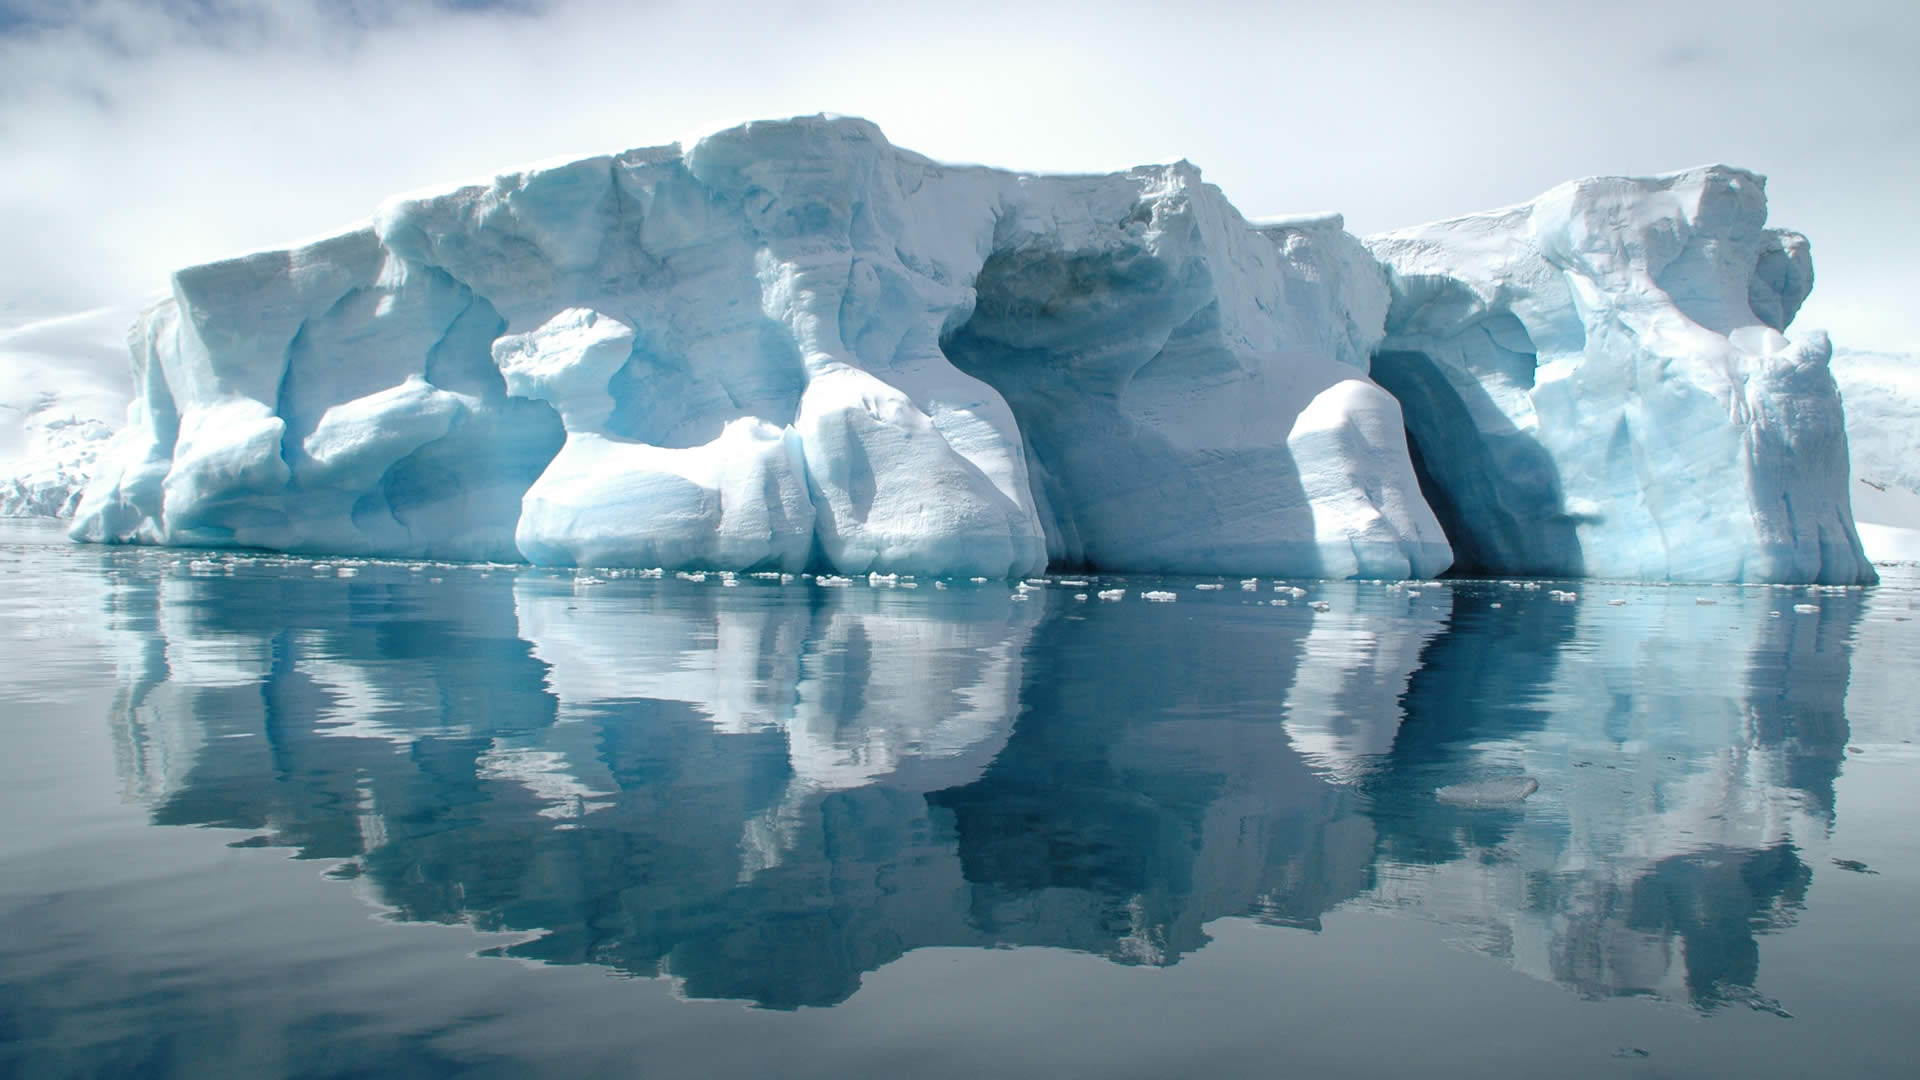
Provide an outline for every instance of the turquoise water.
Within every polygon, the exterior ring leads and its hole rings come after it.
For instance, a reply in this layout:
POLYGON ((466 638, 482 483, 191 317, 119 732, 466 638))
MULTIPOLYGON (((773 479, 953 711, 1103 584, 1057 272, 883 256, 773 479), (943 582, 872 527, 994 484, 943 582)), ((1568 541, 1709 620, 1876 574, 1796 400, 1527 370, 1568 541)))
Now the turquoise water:
POLYGON ((12 526, 0 550, 0 1074, 29 1076, 1022 1075, 1911 1075, 1920 1047, 1910 1004, 1920 986, 1920 845, 1913 824, 1920 577, 1896 567, 1868 591, 1463 581, 1417 585, 1105 578, 1035 585, 647 579, 505 567, 359 563, 66 546, 53 531, 12 526), (1539 785, 1523 799, 1475 800, 1457 786, 1524 777, 1539 785))

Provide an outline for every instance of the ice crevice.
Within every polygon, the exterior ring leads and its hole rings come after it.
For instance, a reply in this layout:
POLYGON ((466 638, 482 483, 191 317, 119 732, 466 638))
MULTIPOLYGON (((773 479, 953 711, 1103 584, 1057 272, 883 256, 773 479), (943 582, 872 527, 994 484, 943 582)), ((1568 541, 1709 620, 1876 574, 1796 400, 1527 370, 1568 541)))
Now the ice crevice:
POLYGON ((893 146, 867 121, 825 116, 742 125, 696 141, 526 168, 471 185, 394 197, 364 227, 300 247, 186 269, 130 336, 139 399, 75 513, 79 539, 587 565, 1021 577, 1053 564, 1091 570, 1319 577, 1429 578, 1445 571, 1843 582, 1870 578, 1847 508, 1845 443, 1823 335, 1784 336, 1813 280, 1806 238, 1765 227, 1761 179, 1720 166, 1657 178, 1580 180, 1518 207, 1359 240, 1336 214, 1250 223, 1187 161, 1105 175, 1045 177, 938 163, 893 146))

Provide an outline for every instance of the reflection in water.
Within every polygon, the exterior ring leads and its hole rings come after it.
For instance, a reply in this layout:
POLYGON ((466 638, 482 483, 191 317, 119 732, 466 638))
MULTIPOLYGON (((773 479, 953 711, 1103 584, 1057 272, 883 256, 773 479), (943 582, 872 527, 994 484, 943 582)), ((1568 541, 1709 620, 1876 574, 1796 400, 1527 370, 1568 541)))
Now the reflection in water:
POLYGON ((1000 585, 934 591, 622 580, 590 588, 543 572, 453 567, 440 584, 400 567, 368 567, 352 581, 242 566, 235 574, 118 576, 107 600, 123 686, 112 719, 122 782, 160 824, 222 825, 318 860, 397 918, 523 932, 506 955, 676 978, 686 993, 785 1008, 844 1001, 867 973, 916 947, 1025 944, 1073 948, 1132 964, 1170 965, 1207 943, 1207 923, 1230 914, 1311 930, 1333 908, 1351 904, 1438 920, 1520 970, 1594 996, 1644 993, 1713 1008, 1730 1001, 1778 1009, 1755 992, 1760 934, 1792 922, 1812 877, 1795 841, 1829 829, 1847 736, 1848 651, 1861 593, 1824 594, 1819 615, 1794 615, 1783 591, 1723 590, 1713 606, 1671 589, 1621 589, 1625 607, 1482 582, 1407 588, 1345 583, 1314 586, 1331 611, 1269 604, 1272 593, 1183 592, 1179 604, 1078 602, 1074 585, 1013 597, 1000 585), (1517 773, 1540 778, 1539 792, 1517 807, 1472 810, 1435 801, 1438 786, 1517 773))

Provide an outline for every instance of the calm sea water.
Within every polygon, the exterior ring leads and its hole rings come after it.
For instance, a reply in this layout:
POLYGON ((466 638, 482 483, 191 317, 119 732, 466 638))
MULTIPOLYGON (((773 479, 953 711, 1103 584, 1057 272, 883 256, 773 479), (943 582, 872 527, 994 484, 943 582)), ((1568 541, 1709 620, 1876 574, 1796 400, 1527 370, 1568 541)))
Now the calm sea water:
POLYGON ((1879 588, 1845 591, 1492 582, 1388 585, 1150 579, 830 588, 803 581, 575 580, 574 573, 506 567, 342 563, 68 546, 51 530, 10 526, 0 553, 0 1074, 27 1076, 1139 1076, 1202 1075, 1913 1076, 1920 1067, 1920 832, 1913 823, 1920 778, 1920 578, 1895 568, 1879 588), (1524 801, 1462 806, 1453 785, 1537 780, 1524 801))

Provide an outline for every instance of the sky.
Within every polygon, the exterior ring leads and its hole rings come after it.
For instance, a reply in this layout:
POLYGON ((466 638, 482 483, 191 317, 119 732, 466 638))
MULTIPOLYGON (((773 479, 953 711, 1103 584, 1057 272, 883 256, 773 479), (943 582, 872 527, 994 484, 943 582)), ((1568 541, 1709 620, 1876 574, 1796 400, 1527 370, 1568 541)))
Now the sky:
POLYGON ((822 0, 753 4, 528 0, 0 0, 0 334, 30 339, 50 318, 103 308, 115 338, 127 311, 159 292, 176 267, 331 232, 365 218, 388 193, 489 175, 529 161, 671 142, 751 119, 828 111, 870 117, 898 144, 939 159, 1045 171, 1102 171, 1187 157, 1249 217, 1337 209, 1362 234, 1522 201, 1564 180, 1595 174, 1647 175, 1719 160, 1767 174, 1773 221, 1811 236, 1818 284, 1796 327, 1826 327, 1840 346, 1920 352, 1920 220, 1913 203, 1920 162, 1920 7, 1912 0, 1547 3, 1245 3, 862 3, 822 0))

